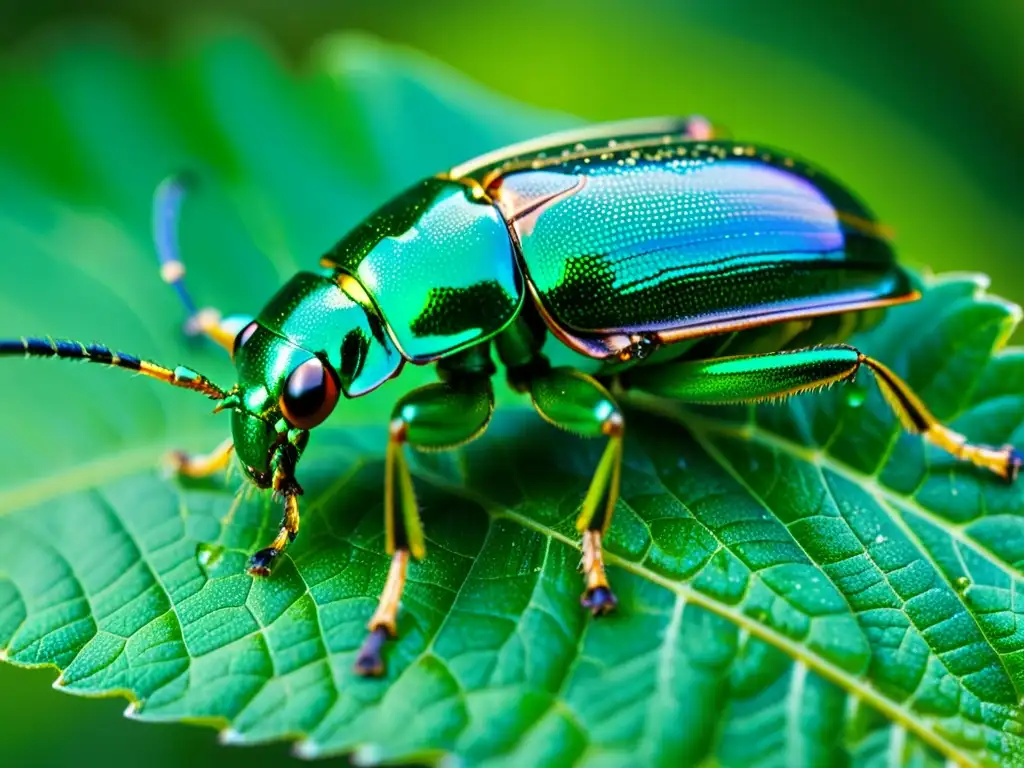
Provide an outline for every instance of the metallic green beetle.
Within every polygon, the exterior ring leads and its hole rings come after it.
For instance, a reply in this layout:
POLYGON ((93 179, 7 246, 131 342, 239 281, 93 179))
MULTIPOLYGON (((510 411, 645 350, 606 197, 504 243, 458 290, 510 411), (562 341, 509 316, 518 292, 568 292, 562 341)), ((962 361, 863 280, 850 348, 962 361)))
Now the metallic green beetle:
POLYGON ((877 322, 885 307, 919 298, 872 214, 837 181, 790 156, 745 143, 717 139, 705 119, 659 118, 612 124, 559 134, 492 153, 415 184, 371 215, 323 257, 320 270, 299 273, 274 296, 256 319, 223 318, 213 310, 197 310, 184 286, 174 233, 183 185, 173 180, 160 186, 155 205, 155 229, 164 279, 177 289, 190 313, 190 325, 232 351, 239 382, 228 392, 188 368, 172 370, 95 345, 37 339, 0 342, 0 353, 90 360, 132 370, 206 394, 231 413, 232 438, 207 457, 177 456, 181 473, 197 477, 224 468, 234 451, 249 479, 283 497, 284 514, 278 537, 249 561, 252 574, 266 575, 299 529, 297 466, 310 432, 327 418, 340 400, 360 397, 399 375, 405 364, 436 364, 441 381, 401 396, 393 412, 386 455, 384 503, 387 548, 394 560, 355 667, 360 674, 380 675, 384 642, 397 634, 397 615, 409 558, 423 558, 426 548, 404 447, 446 450, 481 435, 492 415, 495 352, 513 389, 529 394, 538 413, 557 427, 608 442, 578 516, 585 583, 582 605, 600 616, 617 603, 606 577, 601 548, 618 496, 625 419, 612 393, 632 389, 688 403, 713 404, 777 399, 853 378, 862 364, 870 369, 902 424, 958 457, 1013 481, 1023 460, 1015 449, 977 446, 938 422, 914 393, 883 364, 840 342, 847 334, 877 322), (549 359, 570 353, 570 367, 552 367, 549 359))

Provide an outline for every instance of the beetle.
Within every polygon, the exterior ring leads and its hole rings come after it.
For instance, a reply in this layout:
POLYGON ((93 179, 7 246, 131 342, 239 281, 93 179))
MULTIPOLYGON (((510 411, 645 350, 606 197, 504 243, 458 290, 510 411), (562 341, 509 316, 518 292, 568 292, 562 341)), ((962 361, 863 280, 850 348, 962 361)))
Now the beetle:
POLYGON ((625 421, 617 396, 631 390, 686 403, 719 404, 780 399, 851 379, 867 367, 903 426, 956 456, 1013 481, 1023 459, 1015 448, 978 446, 939 422, 910 388, 883 363, 842 342, 851 332, 876 325, 886 308, 920 298, 877 219, 853 193, 824 172, 787 153, 719 137, 706 119, 693 117, 641 119, 564 132, 493 152, 416 183, 363 220, 322 258, 319 269, 297 273, 254 318, 228 317, 196 306, 186 288, 175 235, 184 186, 179 178, 163 182, 154 199, 154 229, 163 280, 175 288, 189 312, 189 328, 228 349, 237 368, 238 383, 227 391, 189 368, 171 369, 94 344, 35 338, 0 341, 0 354, 87 360, 137 372, 211 397, 231 418, 231 438, 206 457, 177 454, 176 467, 185 476, 206 476, 226 467, 234 453, 251 483, 279 494, 285 510, 277 537, 248 561, 251 574, 265 577, 299 529, 297 466, 310 435, 342 401, 359 398, 398 376, 406 365, 436 365, 440 381, 401 395, 391 416, 385 460, 384 523, 391 568, 354 668, 361 675, 381 675, 385 642, 397 636, 397 617, 409 560, 425 557, 425 541, 405 449, 452 449, 481 435, 491 418, 496 355, 512 388, 528 395, 539 414, 556 427, 607 442, 578 515, 585 586, 581 604, 598 617, 617 605, 605 571, 602 546, 618 497, 625 421))

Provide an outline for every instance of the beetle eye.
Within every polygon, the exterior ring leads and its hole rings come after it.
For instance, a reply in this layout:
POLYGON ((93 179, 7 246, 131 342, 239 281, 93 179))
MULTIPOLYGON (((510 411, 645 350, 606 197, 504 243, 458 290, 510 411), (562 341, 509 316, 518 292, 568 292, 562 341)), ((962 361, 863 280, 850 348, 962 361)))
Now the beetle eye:
POLYGON ((236 357, 239 351, 252 337, 258 328, 258 323, 255 320, 244 327, 238 334, 235 339, 232 354, 232 360, 236 357))
POLYGON ((321 360, 314 358, 299 366, 288 376, 280 402, 284 417, 294 426, 301 429, 311 429, 319 425, 330 415, 339 399, 339 388, 333 372, 328 370, 321 360))

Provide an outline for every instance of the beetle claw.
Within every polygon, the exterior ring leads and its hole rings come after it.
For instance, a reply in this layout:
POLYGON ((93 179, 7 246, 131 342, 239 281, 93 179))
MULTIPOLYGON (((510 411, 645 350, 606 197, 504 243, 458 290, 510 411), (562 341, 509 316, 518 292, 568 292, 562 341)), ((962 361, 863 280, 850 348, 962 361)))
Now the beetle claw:
POLYGON ((272 565, 280 553, 279 549, 272 547, 268 547, 252 555, 249 561, 247 569, 250 575, 258 577, 267 577, 271 574, 272 565))
POLYGON ((585 608, 590 610, 592 615, 596 617, 606 615, 614 610, 617 605, 617 599, 609 587, 605 586, 597 586, 587 590, 581 598, 581 605, 585 608))
POLYGON ((372 629, 361 647, 353 668, 354 673, 362 677, 379 677, 383 674, 385 669, 382 654, 383 647, 390 635, 387 629, 383 626, 372 629))
POLYGON ((1016 481, 1020 473, 1021 468, 1024 463, 1024 455, 1018 450, 1013 447, 1008 445, 1006 449, 1008 453, 1007 459, 1006 478, 1008 482, 1012 483, 1016 481))

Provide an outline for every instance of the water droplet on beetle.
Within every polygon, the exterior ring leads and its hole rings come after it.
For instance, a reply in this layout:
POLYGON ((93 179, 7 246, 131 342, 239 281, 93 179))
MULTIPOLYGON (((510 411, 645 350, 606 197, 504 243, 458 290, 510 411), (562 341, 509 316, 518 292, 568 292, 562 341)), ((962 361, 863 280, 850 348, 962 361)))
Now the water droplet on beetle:
POLYGON ((971 585, 970 579, 966 576, 959 576, 954 581, 954 587, 958 593, 963 594, 971 585))
POLYGON ((866 398, 866 391, 861 387, 855 385, 849 387, 846 392, 845 399, 848 406, 852 408, 859 408, 864 402, 866 398))
POLYGON ((224 547, 219 545, 204 543, 199 543, 196 548, 196 559, 200 567, 205 574, 209 576, 209 571, 218 565, 225 551, 224 547))

